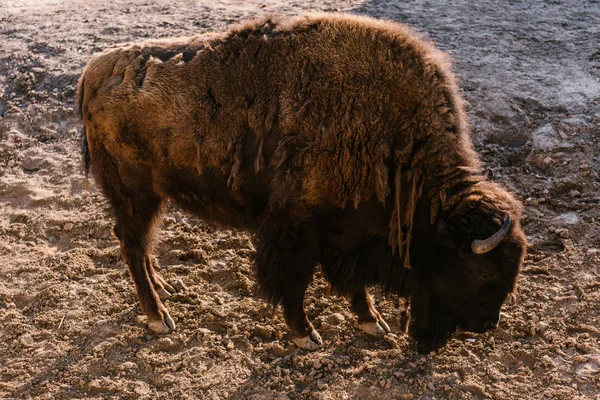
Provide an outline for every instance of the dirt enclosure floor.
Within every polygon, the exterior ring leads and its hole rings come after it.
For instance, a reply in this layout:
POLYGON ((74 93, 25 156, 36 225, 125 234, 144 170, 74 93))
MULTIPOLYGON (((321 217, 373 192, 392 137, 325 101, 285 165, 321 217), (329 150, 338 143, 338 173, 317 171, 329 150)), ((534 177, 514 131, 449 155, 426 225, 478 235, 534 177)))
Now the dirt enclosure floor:
POLYGON ((511 1, 341 0, 188 1, 184 0, 132 1, 0 0, 0 398, 382 399, 600 399, 600 2, 596 0, 511 1), (490 176, 513 190, 527 205, 523 223, 531 246, 521 278, 516 302, 505 305, 499 329, 483 335, 458 332, 444 349, 430 355, 418 355, 399 329, 397 297, 372 290, 377 305, 395 333, 379 341, 359 332, 345 299, 327 295, 327 286, 319 276, 311 285, 307 303, 308 314, 324 339, 324 347, 312 353, 293 347, 280 312, 271 321, 271 310, 257 295, 249 259, 254 251, 245 233, 213 229, 173 208, 166 217, 156 251, 164 277, 181 290, 166 303, 178 326, 173 335, 161 336, 151 333, 144 324, 126 267, 120 258, 108 204, 93 184, 86 192, 80 153, 79 125, 73 112, 76 82, 90 55, 114 43, 224 29, 230 23, 271 12, 294 14, 306 9, 351 12, 409 23, 453 55, 469 109, 475 142, 490 176))

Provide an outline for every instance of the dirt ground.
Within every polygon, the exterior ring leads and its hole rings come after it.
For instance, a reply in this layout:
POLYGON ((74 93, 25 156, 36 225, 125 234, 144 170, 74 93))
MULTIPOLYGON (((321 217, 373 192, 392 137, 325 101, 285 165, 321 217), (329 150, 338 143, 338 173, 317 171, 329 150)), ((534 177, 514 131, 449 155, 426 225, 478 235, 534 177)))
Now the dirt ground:
POLYGON ((0 398, 382 399, 600 399, 600 2, 596 0, 510 1, 375 0, 362 3, 354 0, 261 1, 109 0, 101 2, 74 0, 0 0, 0 398), (249 260, 253 251, 245 232, 218 231, 172 208, 163 225, 157 252, 164 276, 181 290, 166 303, 179 327, 169 336, 154 335, 145 327, 127 270, 119 255, 108 204, 93 184, 86 192, 80 156, 79 124, 73 112, 76 81, 91 54, 114 43, 224 29, 229 23, 270 12, 294 14, 307 9, 352 12, 409 23, 453 55, 470 111, 474 138, 491 177, 515 191, 526 204, 524 225, 531 247, 520 280, 517 301, 504 307, 499 329, 483 335, 457 333, 445 348, 430 355, 418 355, 399 329, 397 297, 374 291, 375 302, 395 333, 382 340, 368 338, 357 329, 345 299, 327 295, 327 285, 319 277, 311 286, 306 310, 326 342, 322 349, 311 353, 293 347, 280 313, 272 321, 270 309, 257 295, 249 260))

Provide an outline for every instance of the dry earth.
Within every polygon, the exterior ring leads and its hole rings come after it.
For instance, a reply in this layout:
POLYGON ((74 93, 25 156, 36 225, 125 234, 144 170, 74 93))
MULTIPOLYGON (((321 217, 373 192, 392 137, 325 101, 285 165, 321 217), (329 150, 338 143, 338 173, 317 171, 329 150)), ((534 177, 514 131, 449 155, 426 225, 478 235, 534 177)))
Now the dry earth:
POLYGON ((597 0, 525 1, 414 1, 295 0, 121 1, 0 0, 0 398, 143 398, 260 399, 600 399, 600 240, 600 4, 597 0), (215 230, 173 208, 168 214, 157 250, 164 276, 182 290, 167 303, 179 329, 170 336, 157 336, 145 328, 126 268, 119 257, 107 203, 93 185, 86 192, 79 151, 79 125, 73 112, 76 81, 90 55, 114 43, 224 29, 231 22, 269 12, 295 14, 304 9, 341 10, 407 22, 437 42, 438 46, 452 53, 470 108, 474 137, 491 177, 513 189, 527 204, 524 225, 532 246, 521 277, 517 302, 505 306, 499 330, 481 336, 458 332, 444 350, 419 356, 399 329, 397 298, 375 292, 377 304, 396 333, 385 340, 368 339, 356 329, 345 299, 327 296, 325 283, 317 278, 311 287, 307 308, 326 345, 311 354, 292 346, 280 314, 271 320, 269 308, 257 297, 249 259, 253 251, 245 233, 215 230))

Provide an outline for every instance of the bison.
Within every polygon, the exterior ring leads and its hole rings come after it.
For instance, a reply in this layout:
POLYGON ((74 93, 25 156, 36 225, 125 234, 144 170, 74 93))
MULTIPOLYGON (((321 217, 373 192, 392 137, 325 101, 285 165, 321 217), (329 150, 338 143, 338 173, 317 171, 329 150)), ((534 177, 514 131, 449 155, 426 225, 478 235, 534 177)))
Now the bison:
POLYGON ((302 308, 306 290, 318 265, 335 291, 348 297, 361 329, 372 335, 385 335, 390 329, 373 305, 366 288, 376 284, 410 302, 408 333, 423 353, 443 346, 457 328, 482 333, 497 326, 501 305, 514 289, 527 245, 520 225, 521 205, 506 190, 485 178, 470 138, 465 109, 448 56, 405 25, 345 14, 310 14, 295 18, 265 18, 234 26, 226 32, 124 45, 93 55, 78 84, 78 106, 84 125, 84 155, 86 175, 89 169, 113 208, 116 220, 114 231, 130 270, 149 329, 159 333, 170 333, 176 326, 161 298, 175 291, 158 273, 151 251, 156 229, 168 201, 210 223, 251 232, 256 252, 254 261, 258 286, 270 304, 281 306, 294 343, 304 349, 315 349, 323 342, 302 308))

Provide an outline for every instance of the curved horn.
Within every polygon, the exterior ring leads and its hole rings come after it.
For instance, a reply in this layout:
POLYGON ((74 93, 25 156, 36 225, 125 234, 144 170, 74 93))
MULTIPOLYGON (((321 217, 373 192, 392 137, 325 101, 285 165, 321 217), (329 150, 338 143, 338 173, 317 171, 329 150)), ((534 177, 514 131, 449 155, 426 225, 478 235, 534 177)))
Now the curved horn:
POLYGON ((483 240, 473 240, 471 247, 472 251, 476 254, 483 254, 488 252, 492 250, 505 238, 509 231, 511 223, 510 215, 507 213, 502 227, 498 231, 488 238, 483 240))

